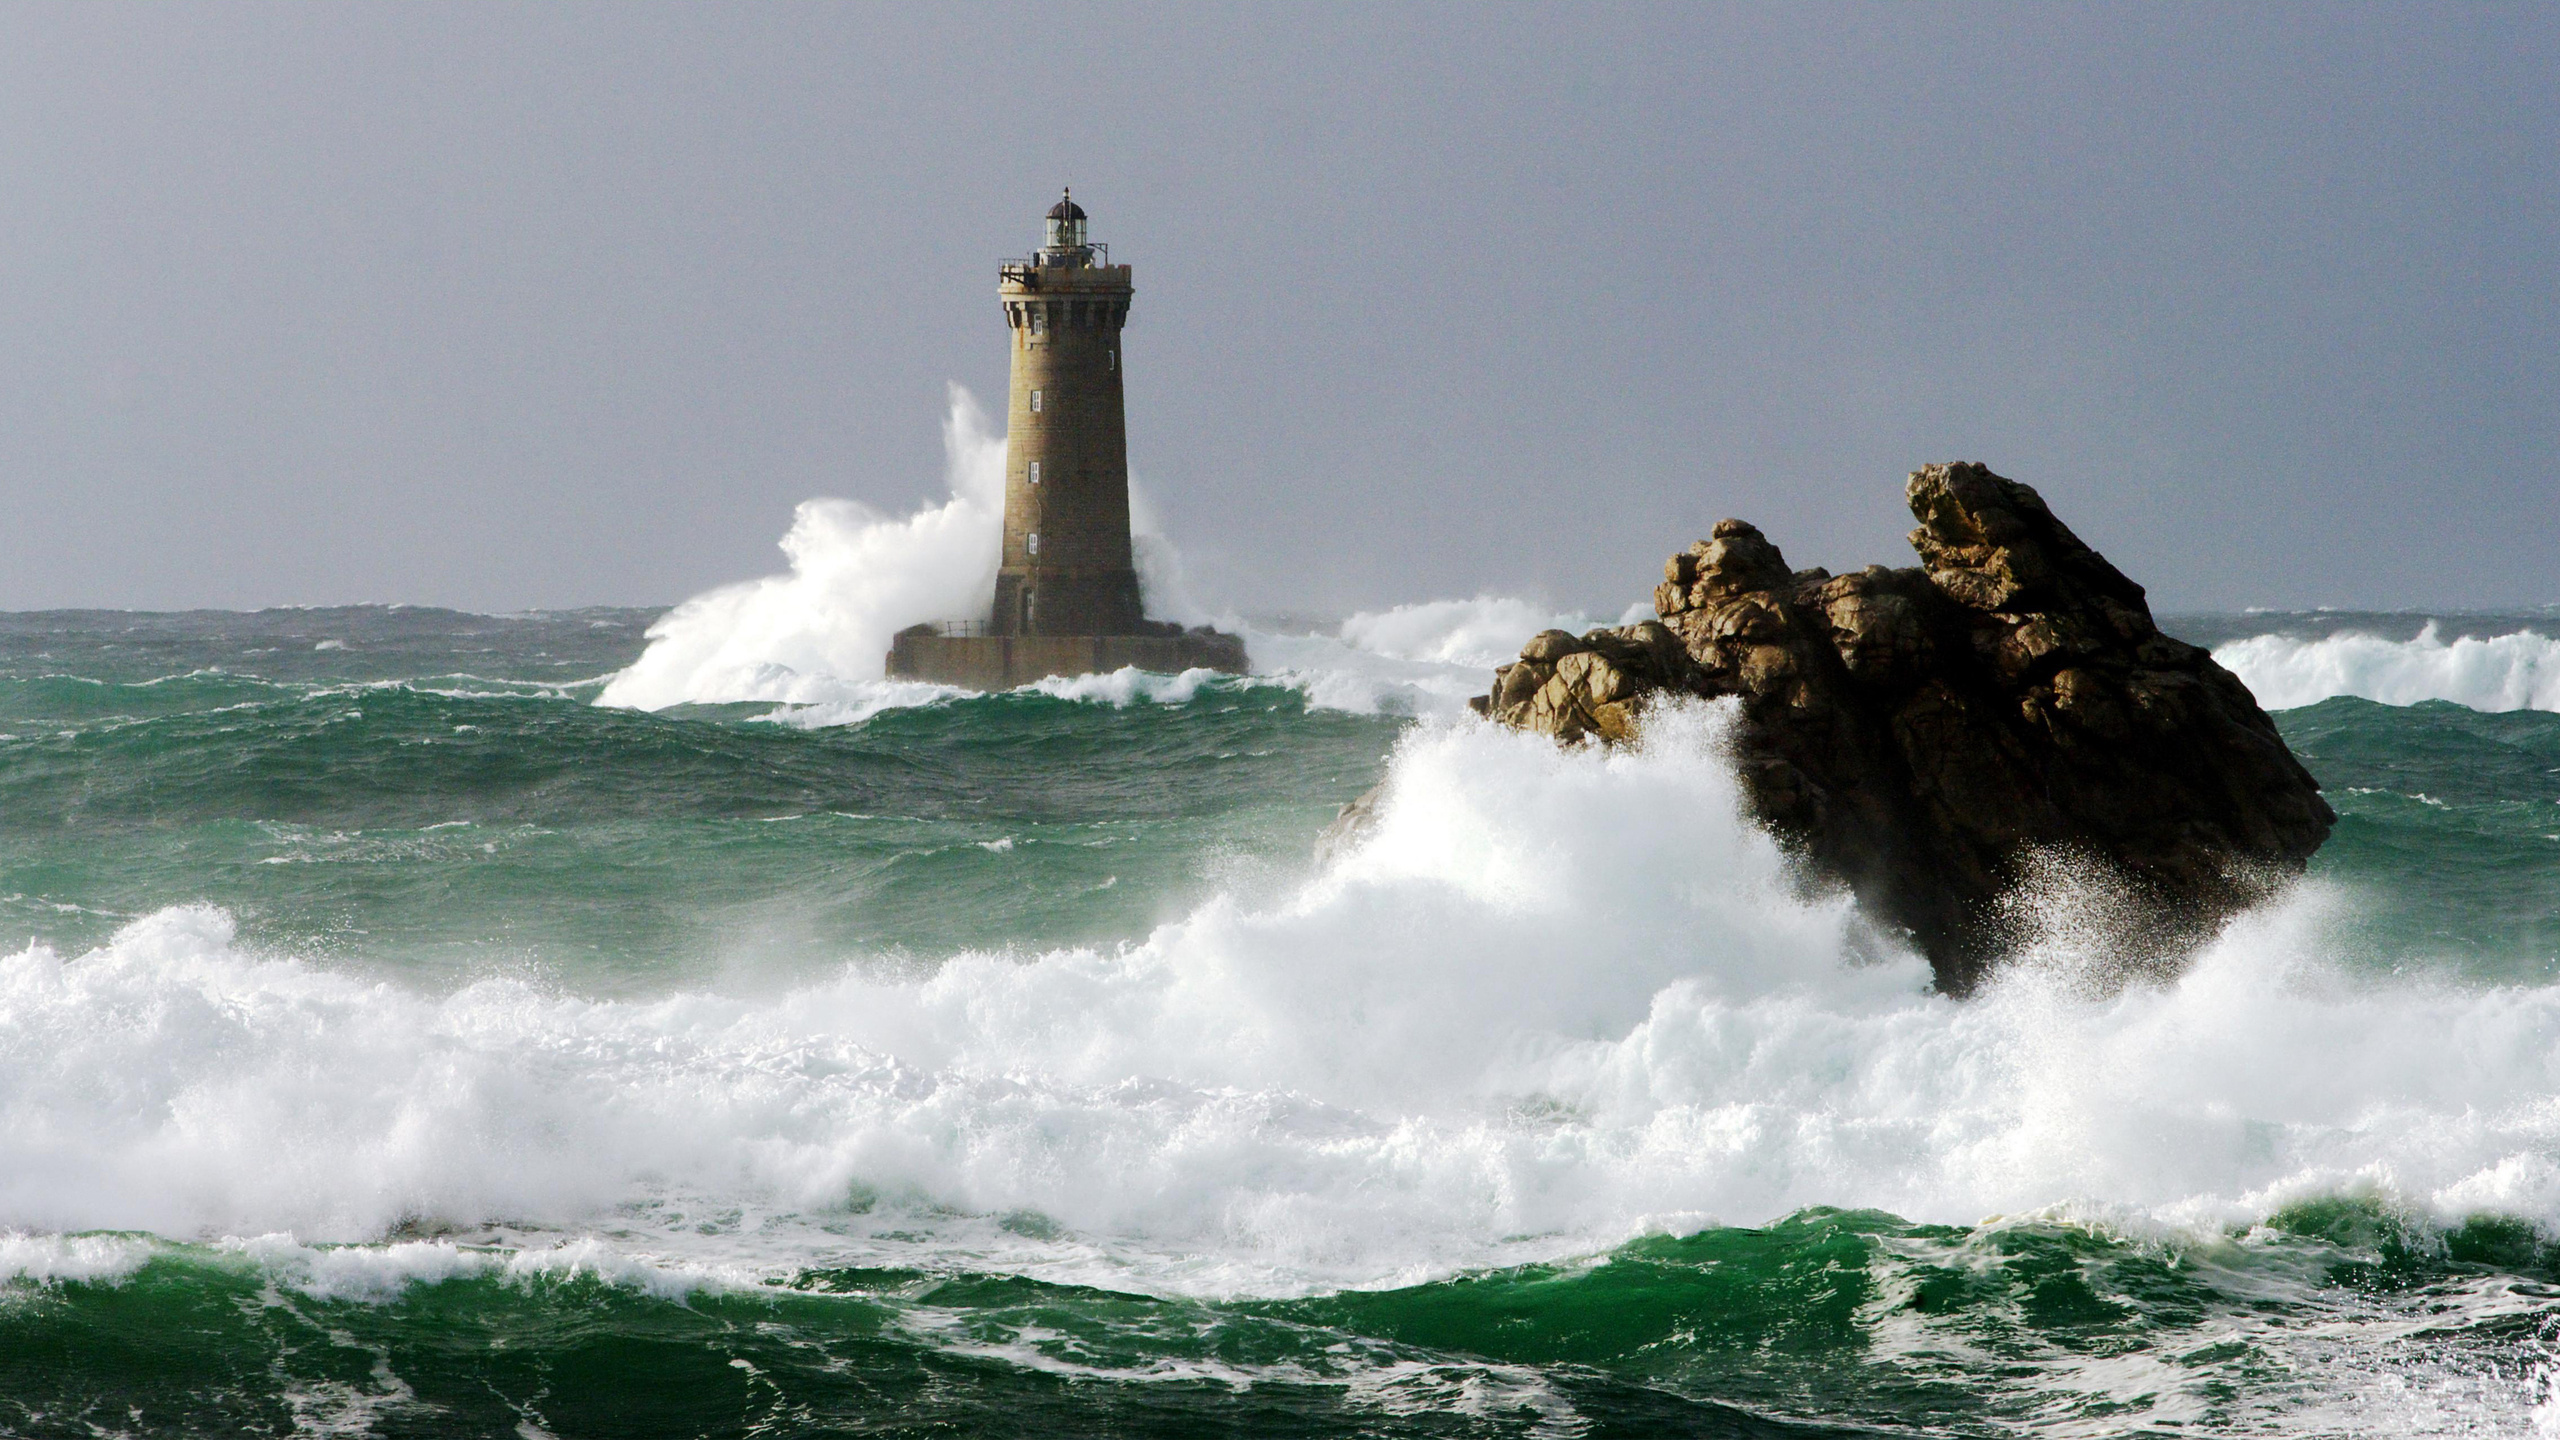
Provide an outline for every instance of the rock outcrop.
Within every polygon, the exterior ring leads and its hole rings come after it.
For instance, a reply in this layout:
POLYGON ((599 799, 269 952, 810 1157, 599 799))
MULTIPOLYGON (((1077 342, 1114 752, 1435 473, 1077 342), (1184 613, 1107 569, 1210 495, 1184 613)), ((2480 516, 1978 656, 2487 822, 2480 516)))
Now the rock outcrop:
POLYGON ((2170 964, 2221 921, 2303 867, 2336 818, 2247 689, 2205 651, 2160 633, 2139 587, 2078 539, 2030 488, 1971 463, 1917 470, 1907 483, 1921 568, 1795 572, 1757 528, 1731 519, 1669 562, 1655 598, 1659 620, 1577 636, 1554 630, 1533 637, 1475 707, 1501 723, 1574 741, 1616 742, 1633 736, 1645 708, 1667 695, 1737 698, 1734 753, 1751 808, 1816 874, 1849 886, 1870 918, 1910 936, 1949 993, 1969 991, 2010 939, 2002 898, 2026 872, 2058 861, 2108 877, 2121 942, 2156 964, 2170 964))

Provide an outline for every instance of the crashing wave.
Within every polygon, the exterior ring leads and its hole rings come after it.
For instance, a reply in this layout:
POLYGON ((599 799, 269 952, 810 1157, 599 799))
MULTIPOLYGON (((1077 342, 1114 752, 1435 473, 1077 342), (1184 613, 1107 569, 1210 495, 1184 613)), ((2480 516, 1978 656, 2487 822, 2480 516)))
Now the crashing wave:
POLYGON ((2297 708, 2340 696, 2354 696, 2394 706, 2444 700, 2481 711, 2560 710, 2560 639, 2527 629, 2496 636, 2443 638, 2432 620, 2413 639, 2393 640, 2369 633, 2347 632, 2310 640, 2270 633, 2232 641, 2214 648, 2215 659, 2238 676, 2270 710, 2297 708))
MULTIPOLYGON (((945 424, 948 499, 894 518, 850 500, 804 501, 780 546, 791 564, 787 573, 710 591, 685 601, 651 627, 645 653, 606 684, 596 703, 645 710, 685 704, 769 703, 792 707, 777 717, 805 727, 857 723, 888 709, 930 703, 956 695, 949 687, 884 679, 884 659, 896 631, 920 622, 983 614, 991 606, 1002 516, 1004 442, 969 392, 954 385, 945 424)), ((1360 612, 1329 633, 1270 632, 1209 608, 1191 596, 1180 552, 1166 536, 1145 493, 1132 483, 1132 544, 1149 615, 1189 624, 1211 624, 1245 633, 1256 672, 1300 687, 1318 708, 1458 715, 1486 669, 1526 635, 1547 628, 1588 629, 1593 620, 1520 600, 1490 595, 1360 612)), ((1169 684, 1133 673, 1036 686, 1060 698, 1127 704, 1133 697, 1184 704, 1199 690, 1200 677, 1169 684)))
MULTIPOLYGON (((957 1245, 999 1268, 1171 1290, 1286 1292, 1602 1250, 1631 1236, 1843 1204, 1958 1224, 2077 1200, 2134 1225, 2246 1225, 2308 1195, 2371 1194, 2454 1218, 2482 1210, 2560 1225, 2560 1119, 2552 1110, 2560 986, 2478 989, 2345 977, 2357 933, 2338 893, 2309 884, 2235 922, 2172 984, 2096 985, 2118 945, 2062 877, 2027 950, 1971 1003, 1929 996, 1926 967, 1867 932, 1840 898, 1804 895, 1779 848, 1744 821, 1713 708, 1669 710, 1638 748, 1601 753, 1484 726, 1413 726, 1398 745, 1376 827, 1331 864, 1269 894, 1225 893, 1125 947, 857 960, 794 991, 585 998, 505 976, 429 994, 245 947, 219 910, 165 909, 71 960, 38 946, 0 960, 0 1228, 374 1240, 423 1219, 614 1231, 676 1262, 910 1260, 957 1245), (762 1217, 710 1235, 685 1222, 705 1208, 762 1217)), ((114 1271, 127 1257, 45 1254, 23 1268, 114 1271)))
POLYGON ((863 689, 882 679, 890 639, 898 629, 923 621, 980 613, 991 607, 1003 503, 1003 440, 967 391, 953 385, 945 425, 948 499, 897 519, 850 500, 803 501, 780 545, 790 563, 789 573, 716 589, 683 602, 651 627, 645 653, 606 685, 598 704, 657 710, 677 704, 764 701, 797 704, 838 704, 868 699, 863 689))

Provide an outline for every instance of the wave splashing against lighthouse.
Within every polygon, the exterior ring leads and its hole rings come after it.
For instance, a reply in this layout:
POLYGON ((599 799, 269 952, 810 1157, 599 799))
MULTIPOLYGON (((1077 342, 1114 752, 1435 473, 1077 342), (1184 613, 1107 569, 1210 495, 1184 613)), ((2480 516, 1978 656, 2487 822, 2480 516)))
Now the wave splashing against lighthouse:
MULTIPOLYGON (((1006 441, 974 396, 955 382, 944 424, 948 498, 897 518, 850 499, 804 500, 780 543, 790 571, 709 591, 683 602, 651 626, 645 653, 606 684, 597 704, 651 710, 686 704, 767 703, 800 707, 800 724, 852 724, 885 710, 959 694, 938 684, 885 678, 885 658, 897 631, 927 621, 986 618, 993 604, 1003 514, 1006 441)), ((1592 618, 1488 594, 1471 600, 1431 602, 1354 615, 1330 634, 1249 634, 1261 671, 1296 686, 1319 708, 1454 714, 1521 637, 1549 627, 1587 629, 1592 618)), ((1148 613, 1183 623, 1246 627, 1193 598, 1179 553, 1135 479, 1129 488, 1134 557, 1148 613)), ((1077 689, 1114 697, 1146 688, 1121 684, 1077 689)))
POLYGON ((648 650, 609 683, 598 699, 604 705, 652 709, 687 703, 767 702, 865 707, 865 713, 946 693, 941 687, 884 681, 884 658, 896 631, 924 621, 984 617, 992 603, 1003 504, 1005 440, 967 389, 953 383, 944 427, 948 499, 895 518, 855 501, 826 498, 803 501, 780 545, 791 565, 788 573, 715 589, 685 601, 650 628, 648 650))

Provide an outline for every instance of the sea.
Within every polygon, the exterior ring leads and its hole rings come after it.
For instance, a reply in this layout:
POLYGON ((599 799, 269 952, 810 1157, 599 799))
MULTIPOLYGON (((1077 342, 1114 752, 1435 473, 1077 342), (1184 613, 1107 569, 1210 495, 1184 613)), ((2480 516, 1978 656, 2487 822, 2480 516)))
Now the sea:
POLYGON ((2250 683, 2342 817, 2305 878, 2226 928, 2174 979, 2123 966, 2093 879, 2048 875, 1995 982, 1963 1002, 1745 819, 1713 704, 1659 711, 1637 747, 1569 750, 1472 719, 1462 702, 1535 629, 1609 622, 1490 595, 1323 620, 1245 622, 1256 674, 1096 675, 981 696, 881 681, 874 641, 944 594, 880 561, 986 520, 958 485, 948 505, 896 519, 839 503, 804 508, 788 573, 660 609, 486 615, 417 607, 0 615, 0 1436, 2488 1436, 2560 1431, 2560 611, 2166 616, 2250 683), (1320 846, 1341 805, 1384 782, 1374 827, 1320 846))

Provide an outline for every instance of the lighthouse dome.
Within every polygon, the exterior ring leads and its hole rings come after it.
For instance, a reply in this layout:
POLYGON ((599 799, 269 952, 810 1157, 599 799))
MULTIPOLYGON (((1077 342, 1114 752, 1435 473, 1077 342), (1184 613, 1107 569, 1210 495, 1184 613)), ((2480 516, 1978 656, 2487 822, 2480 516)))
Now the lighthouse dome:
POLYGON ((1083 254, 1086 243, 1086 212, 1073 202, 1070 190, 1046 214, 1044 231, 1045 249, 1059 259, 1042 263, 1085 264, 1089 259, 1083 254))

